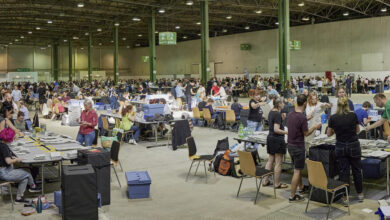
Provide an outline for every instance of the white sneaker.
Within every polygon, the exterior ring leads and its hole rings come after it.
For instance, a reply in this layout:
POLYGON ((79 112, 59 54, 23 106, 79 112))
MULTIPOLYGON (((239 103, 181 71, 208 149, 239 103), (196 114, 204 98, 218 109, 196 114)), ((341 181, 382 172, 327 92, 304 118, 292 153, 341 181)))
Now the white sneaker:
POLYGON ((134 139, 130 139, 128 142, 129 144, 133 144, 134 139))
POLYGON ((132 143, 133 145, 137 145, 137 143, 133 138, 132 143))

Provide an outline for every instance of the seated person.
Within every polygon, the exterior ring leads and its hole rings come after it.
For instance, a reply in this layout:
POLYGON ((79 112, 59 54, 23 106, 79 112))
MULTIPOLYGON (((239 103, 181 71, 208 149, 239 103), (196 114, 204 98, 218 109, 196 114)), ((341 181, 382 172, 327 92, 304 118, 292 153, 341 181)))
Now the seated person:
POLYGON ((214 99, 209 98, 207 102, 205 107, 203 108, 208 108, 210 112, 212 120, 213 118, 214 120, 217 116, 217 113, 214 111, 212 106, 214 101, 212 100, 214 99))
MULTIPOLYGON (((13 155, 9 148, 7 144, 3 143, 0 143, 0 180, 6 181, 10 181, 14 182, 18 184, 18 188, 15 201, 17 203, 25 203, 29 202, 23 198, 27 185, 29 186, 29 192, 39 192, 42 190, 36 186, 32 177, 31 174, 22 169, 14 169, 12 164, 20 163, 21 159, 13 155)), ((1 123, 0 127, 4 128, 5 123, 1 123)))
POLYGON ((242 109, 242 105, 239 103, 238 102, 238 98, 236 97, 234 97, 233 101, 235 102, 231 105, 231 109, 234 111, 236 119, 237 120, 241 119, 240 118, 240 114, 242 109))
POLYGON ((365 101, 362 106, 362 108, 356 110, 355 113, 357 115, 359 122, 360 125, 365 127, 370 121, 370 119, 368 117, 368 112, 371 108, 371 103, 367 101, 365 101))
POLYGON ((81 114, 80 118, 78 119, 77 120, 80 125, 79 131, 77 137, 77 141, 87 147, 92 145, 95 138, 95 131, 94 129, 98 122, 98 116, 96 112, 92 108, 92 104, 89 100, 85 100, 84 103, 84 109, 81 114))
POLYGON ((207 97, 203 97, 202 101, 201 102, 200 101, 198 105, 199 111, 202 111, 205 106, 206 106, 207 102, 207 97))
POLYGON ((12 121, 14 122, 14 125, 15 127, 22 132, 29 130, 26 122, 24 119, 24 113, 20 111, 19 111, 17 115, 17 119, 12 121))
POLYGON ((139 140, 140 130, 134 123, 135 119, 135 112, 133 111, 133 107, 132 105, 128 105, 127 107, 122 110, 122 117, 121 130, 122 128, 125 132, 130 130, 134 131, 133 138, 134 139, 129 139, 126 134, 123 141, 136 145, 139 140))
MULTIPOLYGON (((19 111, 24 113, 24 119, 27 123, 31 122, 30 115, 29 111, 24 101, 20 101, 20 107, 19 111)), ((48 108, 50 108, 49 105, 48 108)))
POLYGON ((12 123, 14 111, 12 107, 8 106, 8 107, 2 109, 1 115, 0 118, 0 131, 4 129, 4 127, 7 127, 12 129, 17 137, 23 137, 24 135, 24 133, 22 132, 14 126, 13 121, 12 123))
POLYGON ((71 98, 68 96, 66 91, 64 92, 63 93, 63 94, 61 98, 61 101, 64 103, 68 103, 68 102, 71 98))

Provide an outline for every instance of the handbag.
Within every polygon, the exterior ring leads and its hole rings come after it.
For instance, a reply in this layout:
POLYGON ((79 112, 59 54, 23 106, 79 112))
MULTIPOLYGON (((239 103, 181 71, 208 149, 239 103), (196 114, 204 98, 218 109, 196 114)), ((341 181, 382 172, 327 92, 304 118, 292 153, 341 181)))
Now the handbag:
POLYGON ((10 128, 7 127, 5 128, 1 131, 0 132, 0 139, 5 142, 10 143, 12 142, 15 136, 15 132, 10 128))

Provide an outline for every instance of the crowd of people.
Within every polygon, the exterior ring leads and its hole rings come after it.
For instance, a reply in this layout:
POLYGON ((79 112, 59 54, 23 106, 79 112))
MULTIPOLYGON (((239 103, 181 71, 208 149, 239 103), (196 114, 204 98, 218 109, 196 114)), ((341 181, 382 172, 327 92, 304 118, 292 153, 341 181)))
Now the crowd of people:
MULTIPOLYGON (((250 79, 244 78, 226 78, 222 79, 212 78, 204 85, 197 79, 189 79, 177 80, 161 79, 153 83, 147 80, 133 80, 121 81, 117 84, 110 80, 89 82, 85 81, 40 83, 20 83, 8 82, 0 83, 1 90, 0 97, 2 101, 0 112, 0 137, 1 141, 0 152, 0 179, 19 183, 16 202, 24 202, 23 195, 28 185, 31 192, 39 190, 31 174, 14 166, 22 160, 12 155, 7 145, 15 138, 23 137, 23 132, 32 128, 33 124, 30 118, 30 111, 34 109, 46 116, 52 113, 51 119, 55 120, 65 111, 69 101, 73 99, 84 100, 84 108, 78 121, 80 126, 77 139, 82 145, 91 146, 96 134, 94 130, 98 123, 98 114, 94 107, 95 100, 104 98, 108 101, 111 108, 117 110, 122 116, 121 129, 134 132, 132 138, 125 138, 126 142, 137 144, 141 132, 135 122, 137 109, 129 103, 137 97, 142 102, 149 93, 165 93, 182 109, 190 111, 195 105, 201 111, 207 108, 214 120, 219 116, 213 108, 216 99, 229 104, 238 121, 244 105, 237 98, 244 93, 250 97, 248 104, 249 113, 247 124, 252 131, 261 131, 267 122, 269 129, 267 140, 267 152, 269 156, 266 169, 275 171, 274 183, 276 188, 288 188, 287 184, 280 181, 282 160, 288 150, 294 165, 294 171, 291 183, 290 202, 303 201, 303 195, 309 189, 302 183, 301 172, 305 165, 307 151, 305 142, 311 139, 323 131, 329 136, 336 135, 336 153, 340 174, 340 180, 349 184, 350 168, 351 168, 359 201, 363 201, 361 166, 361 151, 357 134, 364 129, 368 131, 384 124, 390 117, 390 101, 382 94, 376 94, 373 99, 377 107, 386 108, 381 120, 371 124, 367 113, 372 106, 367 100, 357 111, 349 98, 352 92, 366 93, 372 86, 380 84, 388 87, 390 78, 386 76, 384 80, 370 80, 366 78, 347 76, 343 78, 311 77, 292 77, 286 83, 284 91, 277 77, 264 77, 256 76, 250 79), (331 112, 332 105, 326 95, 334 95, 338 98, 336 112, 331 112), (326 112, 329 120, 327 128, 323 128, 320 116, 326 112), (269 109, 266 119, 263 109, 269 109), (288 107, 295 106, 291 112, 288 107), (286 143, 284 138, 286 134, 288 138, 286 143)), ((171 114, 172 110, 166 105, 169 100, 161 99, 155 103, 165 104, 164 114, 171 114)), ((271 180, 265 179, 263 186, 271 185, 271 180)), ((161 130, 167 130, 162 126, 161 130)))

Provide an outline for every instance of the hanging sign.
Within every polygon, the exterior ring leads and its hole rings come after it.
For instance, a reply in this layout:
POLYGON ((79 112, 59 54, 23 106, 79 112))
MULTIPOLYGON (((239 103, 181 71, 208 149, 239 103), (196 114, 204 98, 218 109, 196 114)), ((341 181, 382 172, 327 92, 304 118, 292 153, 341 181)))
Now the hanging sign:
POLYGON ((295 40, 291 41, 290 42, 290 50, 300 50, 301 48, 301 41, 295 40))
POLYGON ((159 45, 176 45, 177 37, 177 33, 175 32, 159 32, 159 45))
POLYGON ((17 68, 16 71, 19 72, 30 72, 30 68, 17 68))

